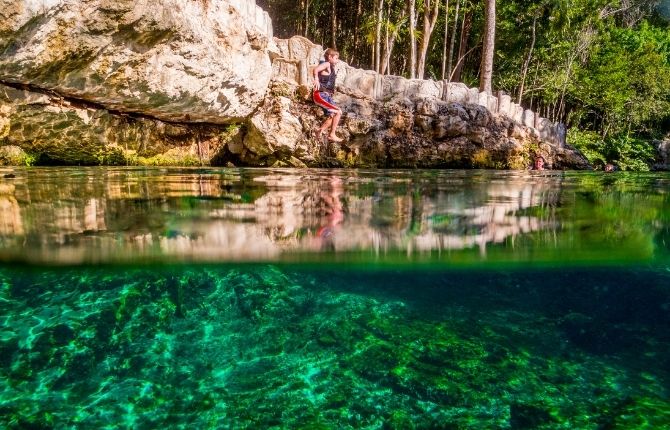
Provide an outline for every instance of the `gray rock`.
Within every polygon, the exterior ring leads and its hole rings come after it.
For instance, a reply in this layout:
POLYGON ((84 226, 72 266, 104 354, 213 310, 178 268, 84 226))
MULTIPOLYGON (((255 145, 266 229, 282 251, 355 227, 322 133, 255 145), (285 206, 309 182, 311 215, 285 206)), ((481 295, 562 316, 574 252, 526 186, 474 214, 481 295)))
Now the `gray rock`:
POLYGON ((266 99, 264 106, 250 119, 250 129, 244 141, 244 146, 253 153, 261 156, 265 156, 277 153, 294 154, 298 144, 303 138, 303 127, 299 119, 291 113, 291 99, 281 96, 266 99))
POLYGON ((508 95, 502 94, 499 98, 498 112, 501 114, 510 117, 511 97, 508 95))
POLYGON ((656 148, 657 154, 656 161, 653 167, 656 170, 670 170, 670 135, 665 140, 659 140, 654 142, 656 148))
POLYGON ((24 164, 32 162, 46 162, 64 164, 104 164, 119 165, 132 164, 193 165, 208 164, 219 152, 223 143, 221 128, 207 125, 183 125, 167 123, 149 118, 121 115, 91 105, 75 104, 65 99, 52 97, 44 94, 0 86, 0 148, 7 154, 8 148, 20 148, 27 156, 18 157, 25 161, 17 162, 15 156, 0 157, 0 164, 24 164))
POLYGON ((522 118, 522 122, 525 126, 530 128, 534 127, 535 123, 535 115, 533 111, 527 109, 523 111, 522 118))
POLYGON ((108 109, 124 112, 137 112, 163 120, 228 124, 248 117, 263 99, 272 71, 267 45, 272 37, 267 14, 255 6, 255 2, 243 0, 211 0, 207 2, 174 0, 139 1, 133 0, 17 0, 11 2, 3 1, 0 29, 0 81, 25 84, 54 91, 63 95, 96 103, 108 109))

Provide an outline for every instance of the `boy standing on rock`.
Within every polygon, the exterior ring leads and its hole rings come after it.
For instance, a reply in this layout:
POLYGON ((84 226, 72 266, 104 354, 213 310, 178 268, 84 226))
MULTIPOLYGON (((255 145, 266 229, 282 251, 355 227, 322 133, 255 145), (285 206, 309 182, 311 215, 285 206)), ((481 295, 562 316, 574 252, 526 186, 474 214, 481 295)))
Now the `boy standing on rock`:
POLYGON ((313 99, 316 104, 323 108, 324 112, 328 117, 317 131, 319 138, 329 130, 328 136, 328 140, 341 143, 342 139, 336 136, 336 129, 339 123, 342 113, 341 109, 335 105, 332 96, 335 90, 335 84, 337 77, 335 67, 339 61, 339 53, 329 47, 325 52, 324 57, 325 61, 321 62, 313 71, 314 85, 313 99))

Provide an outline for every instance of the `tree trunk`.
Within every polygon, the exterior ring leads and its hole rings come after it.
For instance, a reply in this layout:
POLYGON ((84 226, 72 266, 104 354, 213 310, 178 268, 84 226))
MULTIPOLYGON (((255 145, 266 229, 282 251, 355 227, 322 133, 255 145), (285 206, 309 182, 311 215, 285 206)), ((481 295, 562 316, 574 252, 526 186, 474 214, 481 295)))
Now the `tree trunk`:
POLYGON ((531 42, 528 54, 524 62, 522 69, 521 79, 519 92, 518 97, 517 104, 521 104, 524 92, 525 82, 527 75, 528 70, 531 60, 534 48, 536 41, 536 32, 537 14, 533 19, 531 42))
POLYGON ((455 45, 455 40, 458 27, 459 12, 461 0, 457 0, 455 12, 455 17, 451 37, 448 57, 447 74, 447 78, 450 82, 451 80, 453 61, 453 56, 455 45))
POLYGON ((431 36, 436 24, 439 13, 440 0, 424 0, 423 23, 423 30, 421 35, 416 77, 423 80, 425 73, 426 58, 431 36))
POLYGON ((555 121, 566 122, 565 115, 565 99, 567 92, 569 81, 570 83, 574 63, 577 62, 579 57, 587 50, 588 50, 593 40, 591 31, 587 30, 579 34, 578 37, 576 46, 574 47, 574 51, 570 53, 568 60, 565 77, 563 81, 562 86, 558 110, 555 121))
POLYGON ((305 7, 304 12, 305 10, 304 19, 305 19, 304 26, 305 24, 304 31, 304 35, 307 39, 309 35, 309 8, 311 0, 305 0, 305 7))
MULTIPOLYGON (((384 43, 384 49, 382 57, 381 72, 382 74, 391 73, 390 66, 390 61, 395 42, 401 27, 401 25, 407 13, 407 4, 401 11, 397 19, 397 25, 393 26, 394 30, 389 34, 388 29, 389 25, 385 26, 387 27, 386 37, 384 43)), ((390 2, 387 5, 387 18, 390 24, 391 12, 391 7, 390 2)))
POLYGON ((463 68, 464 60, 467 53, 469 35, 471 30, 472 22, 472 12, 467 12, 463 19, 460 38, 459 48, 459 52, 457 64, 454 71, 454 76, 453 80, 460 83, 463 68))
POLYGON ((416 39, 415 35, 416 15, 416 0, 409 0, 409 22, 410 44, 410 53, 409 76, 410 80, 415 78, 416 64, 416 39))
POLYGON ((386 61, 386 54, 389 49, 389 29, 391 14, 390 1, 387 5, 386 18, 384 22, 383 43, 383 47, 380 46, 381 51, 379 68, 378 72, 382 75, 386 74, 385 73, 386 61))
POLYGON ((485 32, 483 44, 483 50, 480 69, 480 84, 479 88, 481 92, 485 92, 490 95, 492 94, 492 85, 493 63, 495 44, 496 7, 496 0, 486 0, 485 28, 485 32))
POLYGON ((448 32, 449 16, 448 17, 449 9, 449 0, 446 0, 445 9, 445 14, 444 18, 445 22, 444 28, 443 51, 442 57, 441 74, 441 79, 444 80, 446 75, 447 57, 448 36, 448 32))
MULTIPOLYGON (((537 65, 535 70, 532 87, 535 88, 537 88, 537 84, 539 71, 539 65, 537 65)), ((531 109, 532 111, 532 108, 534 100, 534 95, 535 97, 534 91, 531 95, 530 103, 531 109)))
MULTIPOLYGON (((354 34, 353 48, 354 58, 359 54, 359 38, 360 18, 362 15, 362 0, 357 0, 357 11, 354 24, 355 25, 354 34)), ((360 59, 358 59, 357 63, 360 64, 360 59)))
POLYGON ((380 63, 381 55, 380 51, 381 45, 381 32, 383 13, 384 0, 378 0, 376 7, 376 18, 375 35, 374 58, 374 70, 378 73, 380 73, 380 63))
POLYGON ((300 12, 299 18, 297 19, 296 32, 297 34, 304 35, 304 31, 303 26, 304 22, 303 21, 303 15, 305 7, 305 0, 300 0, 299 12, 300 12))
POLYGON ((337 34, 337 10, 336 8, 337 4, 337 0, 332 0, 331 5, 332 5, 331 12, 331 26, 332 40, 331 47, 336 50, 337 50, 336 34, 337 34))

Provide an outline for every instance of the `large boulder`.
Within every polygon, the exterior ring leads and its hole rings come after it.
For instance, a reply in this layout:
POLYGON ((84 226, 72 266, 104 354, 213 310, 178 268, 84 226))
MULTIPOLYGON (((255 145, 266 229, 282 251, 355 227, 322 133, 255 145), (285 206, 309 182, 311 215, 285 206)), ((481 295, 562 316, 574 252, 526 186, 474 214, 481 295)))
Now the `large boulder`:
POLYGON ((0 8, 0 82, 23 85, 55 92, 63 96, 98 104, 109 110, 138 113, 165 121, 200 122, 223 124, 238 122, 249 116, 263 100, 272 72, 268 48, 273 41, 268 16, 249 0, 1 0, 0 8))
POLYGON ((283 154, 294 154, 298 145, 304 138, 302 124, 290 111, 291 101, 288 97, 279 96, 267 99, 270 106, 265 106, 251 118, 248 134, 244 142, 245 147, 257 155, 283 154))

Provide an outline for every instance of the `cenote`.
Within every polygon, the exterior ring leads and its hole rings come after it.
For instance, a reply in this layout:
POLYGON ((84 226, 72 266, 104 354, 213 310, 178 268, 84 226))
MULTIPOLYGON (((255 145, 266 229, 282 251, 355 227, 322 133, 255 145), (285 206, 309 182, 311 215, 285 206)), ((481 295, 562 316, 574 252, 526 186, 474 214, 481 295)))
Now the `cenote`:
POLYGON ((111 168, 1 168, 0 177, 0 425, 4 428, 152 428, 423 429, 667 429, 670 415, 670 173, 642 173, 225 169, 111 168))

